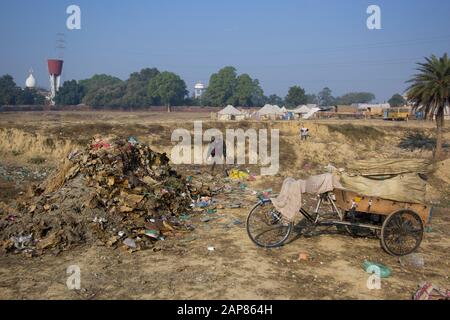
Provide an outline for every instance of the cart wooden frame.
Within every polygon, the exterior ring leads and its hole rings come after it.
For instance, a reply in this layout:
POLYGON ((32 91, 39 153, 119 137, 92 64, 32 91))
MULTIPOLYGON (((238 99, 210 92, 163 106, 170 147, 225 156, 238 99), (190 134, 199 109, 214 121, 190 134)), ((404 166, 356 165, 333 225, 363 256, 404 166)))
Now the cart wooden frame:
MULTIPOLYGON (((432 207, 423 204, 390 200, 372 196, 362 195, 356 192, 344 189, 334 189, 333 191, 319 195, 313 214, 301 208, 300 213, 308 223, 314 226, 335 226, 340 230, 344 230, 354 236, 367 236, 372 233, 380 238, 382 248, 388 253, 395 256, 401 256, 409 254, 417 250, 423 238, 424 226, 430 222, 432 214, 432 207), (324 206, 331 208, 332 218, 328 217, 331 213, 323 211, 324 206)), ((294 223, 285 219, 274 207, 270 199, 261 199, 250 212, 247 219, 247 231, 251 240, 260 247, 272 248, 281 246, 288 240, 294 228, 294 223)))

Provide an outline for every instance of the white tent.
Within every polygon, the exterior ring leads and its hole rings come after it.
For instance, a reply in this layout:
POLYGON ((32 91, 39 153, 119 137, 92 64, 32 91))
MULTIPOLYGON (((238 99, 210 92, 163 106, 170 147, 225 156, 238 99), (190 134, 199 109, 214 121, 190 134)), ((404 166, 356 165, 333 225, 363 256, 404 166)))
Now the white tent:
POLYGON ((291 112, 294 112, 292 113, 299 114, 305 114, 309 113, 311 109, 306 106, 307 105, 301 105, 303 106, 299 106, 291 112))
POLYGON ((231 105, 229 105, 222 110, 217 113, 220 115, 240 115, 243 113, 231 105))
POLYGON ((226 106, 224 109, 218 112, 218 119, 221 120, 240 120, 244 118, 245 118, 245 114, 240 111, 231 105, 226 106))
POLYGON ((261 116, 275 116, 282 115, 283 113, 279 107, 275 105, 273 105, 267 104, 258 111, 258 114, 261 116))
POLYGON ((286 113, 289 111, 286 109, 287 108, 283 106, 280 110, 282 111, 280 112, 286 113))

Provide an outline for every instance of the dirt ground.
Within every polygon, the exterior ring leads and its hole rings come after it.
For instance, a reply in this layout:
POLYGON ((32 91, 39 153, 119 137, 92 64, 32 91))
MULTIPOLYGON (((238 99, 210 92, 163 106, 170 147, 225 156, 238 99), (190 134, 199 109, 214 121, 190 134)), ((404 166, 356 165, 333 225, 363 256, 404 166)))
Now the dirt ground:
MULTIPOLYGON (((425 260, 424 268, 403 267, 396 258, 382 251, 379 239, 353 237, 337 231, 335 227, 314 229, 298 226, 288 244, 280 248, 271 250, 258 248, 248 238, 245 228, 245 218, 257 199, 253 192, 273 188, 274 192, 278 192, 285 177, 301 178, 322 172, 327 164, 345 168, 347 163, 356 159, 382 158, 431 158, 431 151, 418 149, 410 151, 399 148, 398 144, 412 131, 432 135, 434 123, 411 121, 407 123, 397 123, 374 120, 325 120, 304 122, 311 130, 311 140, 301 143, 298 137, 299 122, 241 123, 210 122, 210 113, 171 113, 57 112, 38 112, 34 113, 4 113, 0 115, 0 203, 13 207, 28 198, 30 185, 45 180, 58 166, 60 161, 73 149, 85 144, 96 133, 113 133, 126 136, 132 135, 145 142, 157 151, 171 153, 171 132, 178 127, 192 129, 194 120, 203 120, 205 128, 280 128, 280 172, 274 177, 257 177, 256 181, 247 183, 247 188, 244 192, 234 185, 232 193, 221 193, 215 198, 221 206, 215 214, 193 214, 189 222, 195 227, 194 231, 158 242, 153 250, 140 251, 132 254, 119 249, 114 250, 98 244, 81 246, 73 250, 31 258, 20 255, 0 255, 0 299, 287 299, 410 299, 419 284, 426 280, 444 288, 450 288, 450 161, 442 162, 428 180, 427 201, 434 206, 433 220, 418 252, 425 260), (392 276, 382 280, 381 290, 368 290, 367 285, 368 276, 360 266, 366 260, 382 263, 392 268, 392 276), (81 273, 81 290, 68 290, 66 283, 68 278, 67 267, 79 265, 81 273), (299 261, 299 253, 305 253, 308 257, 307 261, 299 261)), ((217 183, 227 183, 220 174, 213 177, 206 172, 210 168, 174 167, 183 174, 217 183)), ((446 122, 445 141, 450 143, 450 124, 446 122)), ((259 168, 248 166, 249 170, 258 174, 259 168)))

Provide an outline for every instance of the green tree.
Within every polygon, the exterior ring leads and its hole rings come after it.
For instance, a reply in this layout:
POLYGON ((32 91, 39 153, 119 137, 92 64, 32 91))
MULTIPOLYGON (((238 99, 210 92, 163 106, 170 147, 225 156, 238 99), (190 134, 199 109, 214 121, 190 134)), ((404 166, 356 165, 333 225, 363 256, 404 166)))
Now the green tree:
POLYGON ((284 100, 282 98, 275 94, 273 94, 266 98, 265 103, 273 105, 283 106, 284 104, 284 100))
POLYGON ((85 93, 85 88, 81 85, 75 80, 65 81, 63 85, 59 90, 55 98, 55 103, 59 105, 77 105, 81 103, 84 97, 85 93))
POLYGON ((257 79, 253 79, 247 74, 242 74, 238 76, 235 68, 230 66, 226 66, 210 77, 209 85, 202 99, 203 99, 204 103, 215 107, 229 105, 227 104, 238 105, 246 107, 255 106, 262 106, 265 102, 266 98, 258 80, 257 79))
POLYGON ((133 72, 125 82, 116 77, 110 76, 105 74, 95 75, 89 79, 80 81, 80 84, 85 87, 86 93, 83 102, 94 107, 111 107, 116 108, 121 107, 126 108, 143 107, 157 104, 158 102, 151 99, 148 94, 148 86, 151 80, 160 73, 157 68, 146 68, 138 72, 133 72))
POLYGON ((287 95, 285 99, 286 104, 290 107, 295 107, 299 105, 306 104, 307 102, 307 98, 304 89, 298 86, 294 86, 289 89, 289 90, 287 95))
POLYGON ((96 107, 101 106, 108 106, 111 102, 109 99, 100 97, 99 92, 100 90, 103 94, 107 91, 109 91, 110 88, 124 84, 124 82, 118 78, 104 74, 95 75, 91 78, 79 81, 79 84, 85 88, 85 95, 83 99, 83 103, 92 106, 96 107), (102 105, 97 105, 101 99, 104 104, 102 105), (108 88, 107 90, 104 89, 108 88))
POLYGON ((254 86, 254 90, 252 94, 251 101, 251 105, 250 103, 249 107, 262 107, 265 103, 265 99, 264 92, 260 85, 259 80, 255 79, 253 80, 254 86))
POLYGON ((17 101, 17 99, 20 93, 20 87, 19 89, 14 81, 13 77, 7 74, 7 75, 2 76, 0 79, 0 105, 15 105, 17 101))
POLYGON ((20 105, 44 105, 45 103, 45 97, 44 97, 37 92, 36 89, 32 88, 26 88, 22 90, 19 90, 16 103, 20 105))
POLYGON ((129 78, 126 82, 126 86, 125 93, 123 97, 123 105, 126 107, 140 107, 154 105, 158 104, 158 101, 154 101, 148 94, 148 88, 150 81, 151 81, 160 74, 159 70, 155 68, 146 68, 138 72, 132 73, 129 78))
POLYGON ((389 100, 388 103, 389 103, 391 107, 398 107, 403 106, 406 104, 406 100, 404 99, 402 95, 398 94, 394 94, 389 100))
POLYGON ((96 108, 105 107, 118 108, 123 107, 123 98, 126 92, 126 87, 124 83, 119 83, 111 85, 105 87, 97 88, 99 89, 89 92, 83 100, 84 103, 88 105, 96 108))
POLYGON ((309 104, 318 104, 318 97, 314 94, 306 94, 306 103, 309 104))
POLYGON ((0 105, 41 105, 45 104, 45 97, 39 94, 36 89, 32 88, 28 88, 22 89, 17 86, 11 75, 5 75, 0 78, 0 105))
POLYGON ((336 99, 333 97, 331 88, 325 87, 318 94, 318 104, 321 106, 331 106, 335 105, 336 99))
POLYGON ((264 94, 262 88, 261 88, 257 79, 253 80, 248 74, 242 74, 237 77, 237 82, 235 90, 233 97, 233 104, 245 107, 257 106, 261 106, 264 102, 264 94))
POLYGON ((237 79, 235 91, 233 95, 233 105, 237 105, 247 107, 252 105, 252 101, 251 100, 254 88, 253 84, 253 80, 251 78, 248 74, 242 74, 237 77, 237 79))
POLYGON ((24 92, 31 91, 31 94, 33 98, 33 105, 45 105, 46 103, 46 97, 38 92, 38 90, 34 89, 26 89, 28 88, 24 89, 24 92))
POLYGON ((162 72, 155 77, 149 82, 148 89, 148 96, 155 101, 159 101, 167 106, 168 113, 171 111, 171 106, 182 103, 188 93, 185 82, 177 75, 171 72, 162 72))
POLYGON ((228 66, 223 68, 217 73, 211 75, 208 87, 204 95, 204 99, 206 102, 208 104, 215 107, 220 106, 224 106, 228 104, 235 104, 235 92, 238 80, 237 79, 237 73, 235 67, 228 66))
POLYGON ((104 74, 97 74, 92 77, 88 79, 82 80, 79 81, 79 84, 85 87, 86 93, 89 93, 96 90, 109 86, 123 83, 123 81, 119 78, 104 74))
POLYGON ((443 139, 444 117, 445 109, 449 107, 450 103, 450 60, 446 52, 440 59, 434 55, 425 59, 424 63, 418 63, 417 74, 407 82, 411 84, 407 91, 407 97, 409 101, 413 103, 413 107, 415 111, 422 111, 427 118, 435 118, 437 130, 436 135, 436 148, 434 156, 435 160, 441 160, 443 156, 442 147, 443 139))
POLYGON ((372 93, 366 92, 352 92, 344 95, 336 99, 336 104, 343 105, 350 105, 356 103, 368 103, 374 100, 376 96, 372 93))

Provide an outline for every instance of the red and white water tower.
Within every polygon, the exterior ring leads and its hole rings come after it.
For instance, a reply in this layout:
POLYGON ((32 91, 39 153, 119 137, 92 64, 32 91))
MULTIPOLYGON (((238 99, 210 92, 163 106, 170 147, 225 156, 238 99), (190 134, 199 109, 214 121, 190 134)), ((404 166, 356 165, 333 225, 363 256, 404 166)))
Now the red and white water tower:
POLYGON ((54 103, 54 99, 61 85, 61 77, 63 66, 63 60, 53 59, 49 59, 48 62, 48 68, 50 79, 50 100, 53 105, 54 103))

